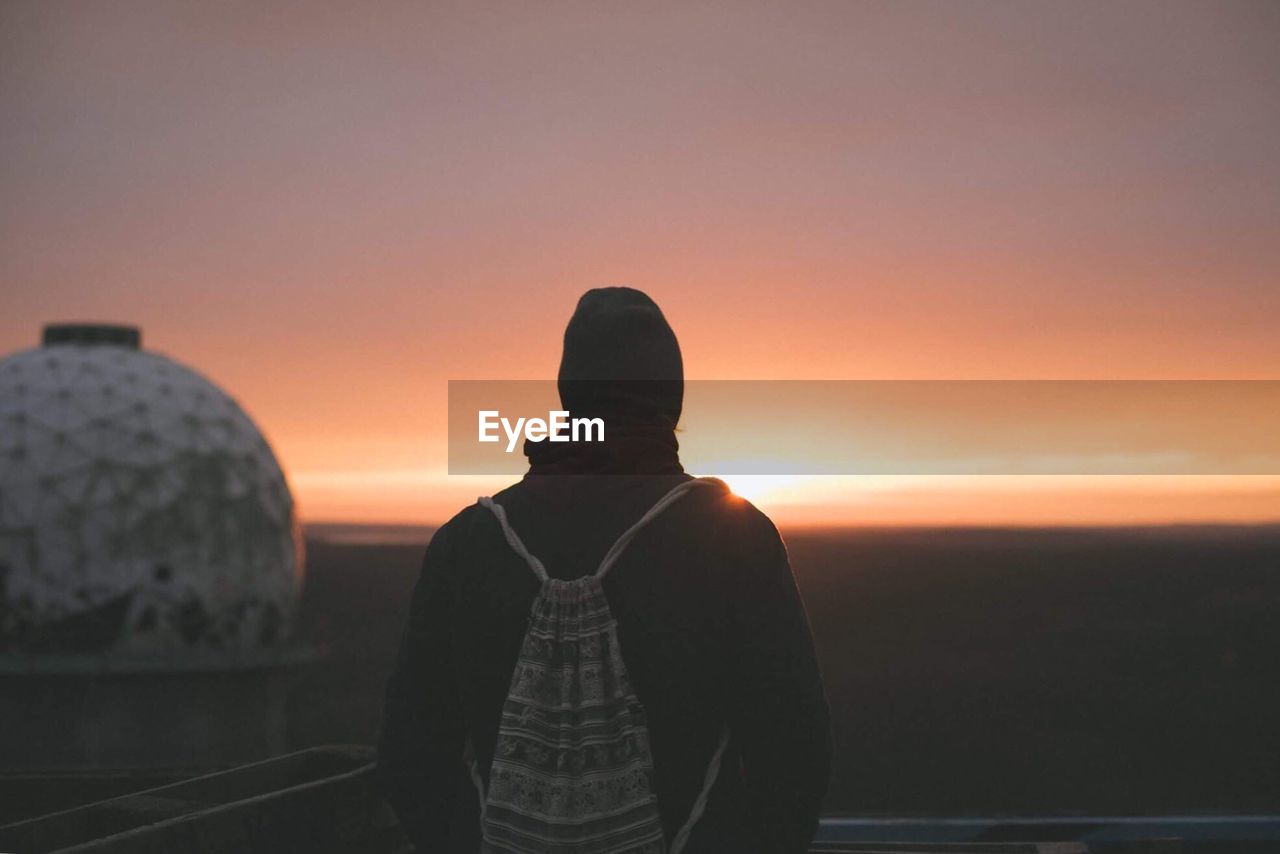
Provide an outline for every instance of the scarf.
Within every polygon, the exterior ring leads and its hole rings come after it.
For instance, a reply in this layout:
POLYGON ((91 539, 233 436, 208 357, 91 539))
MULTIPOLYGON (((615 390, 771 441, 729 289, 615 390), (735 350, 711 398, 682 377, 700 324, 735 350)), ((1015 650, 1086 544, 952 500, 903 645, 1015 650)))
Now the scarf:
POLYGON ((620 475, 655 475, 684 473, 678 454, 679 447, 674 427, 667 419, 627 423, 605 418, 606 425, 604 442, 575 442, 525 441, 524 452, 530 463, 529 475, 572 475, 595 474, 620 475))

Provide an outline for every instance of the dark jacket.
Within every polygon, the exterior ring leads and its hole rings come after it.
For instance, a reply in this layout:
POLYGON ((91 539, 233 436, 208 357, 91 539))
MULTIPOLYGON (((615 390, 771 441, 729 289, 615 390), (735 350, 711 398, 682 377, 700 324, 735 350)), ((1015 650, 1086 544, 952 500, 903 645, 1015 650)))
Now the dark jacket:
MULTIPOLYGON (((689 492, 636 537, 604 582, 633 686, 647 713, 655 766, 655 789, 668 840, 683 823, 699 790, 722 728, 727 720, 733 737, 707 808, 685 851, 796 854, 805 850, 815 828, 828 778, 830 762, 829 716, 807 620, 780 537, 770 520, 749 503, 717 488, 689 492)), ((468 781, 462 761, 465 740, 472 740, 483 774, 491 761, 503 704, 538 583, 523 560, 510 550, 492 513, 473 504, 437 531, 427 550, 402 646, 387 692, 378 766, 380 781, 411 839, 422 852, 478 850, 477 794, 468 781)), ((613 542, 685 474, 665 476, 531 476, 495 496, 528 548, 554 577, 569 579, 593 572, 613 542)))

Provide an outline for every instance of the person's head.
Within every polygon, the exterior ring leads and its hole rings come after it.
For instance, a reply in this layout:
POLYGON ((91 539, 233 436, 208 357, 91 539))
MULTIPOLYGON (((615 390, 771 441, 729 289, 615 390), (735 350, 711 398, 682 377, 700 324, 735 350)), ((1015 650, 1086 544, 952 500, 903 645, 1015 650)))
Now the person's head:
POLYGON ((683 365, 677 338, 656 303, 641 291, 626 287, 607 287, 588 290, 580 299, 566 329, 558 385, 562 406, 577 416, 599 416, 640 423, 665 423, 674 428, 680 419, 683 397, 683 365))

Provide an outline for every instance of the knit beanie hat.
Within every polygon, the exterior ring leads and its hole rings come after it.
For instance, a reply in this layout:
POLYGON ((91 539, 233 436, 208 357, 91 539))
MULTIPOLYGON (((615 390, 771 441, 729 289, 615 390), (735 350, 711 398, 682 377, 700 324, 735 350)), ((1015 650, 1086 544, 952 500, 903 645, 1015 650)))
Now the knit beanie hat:
POLYGON ((562 406, 576 416, 610 416, 632 421, 669 420, 672 428, 679 422, 683 397, 683 365, 677 338, 656 303, 642 291, 626 287, 608 287, 589 290, 581 297, 565 331, 563 353, 558 376, 558 387, 562 406))

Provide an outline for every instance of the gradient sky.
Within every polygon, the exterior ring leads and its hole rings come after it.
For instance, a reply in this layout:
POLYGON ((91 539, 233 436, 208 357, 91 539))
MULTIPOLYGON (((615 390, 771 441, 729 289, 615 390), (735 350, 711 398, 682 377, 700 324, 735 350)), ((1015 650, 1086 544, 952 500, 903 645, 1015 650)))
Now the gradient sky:
MULTIPOLYGON (((446 380, 553 376, 563 325, 580 291, 599 284, 631 284, 654 295, 679 333, 692 378, 1280 378, 1280 3, 1153 2, 645 4, 3 3, 0 20, 0 353, 33 345, 47 320, 112 320, 141 324, 146 344, 196 367, 234 394, 268 434, 294 482, 305 518, 435 521, 493 482, 443 478, 446 380)), ((843 484, 844 493, 757 491, 766 507, 796 520, 1028 521, 1140 521, 1280 517, 1280 485, 1270 480, 1043 486, 1059 503, 1007 496, 1021 484, 843 484)))

